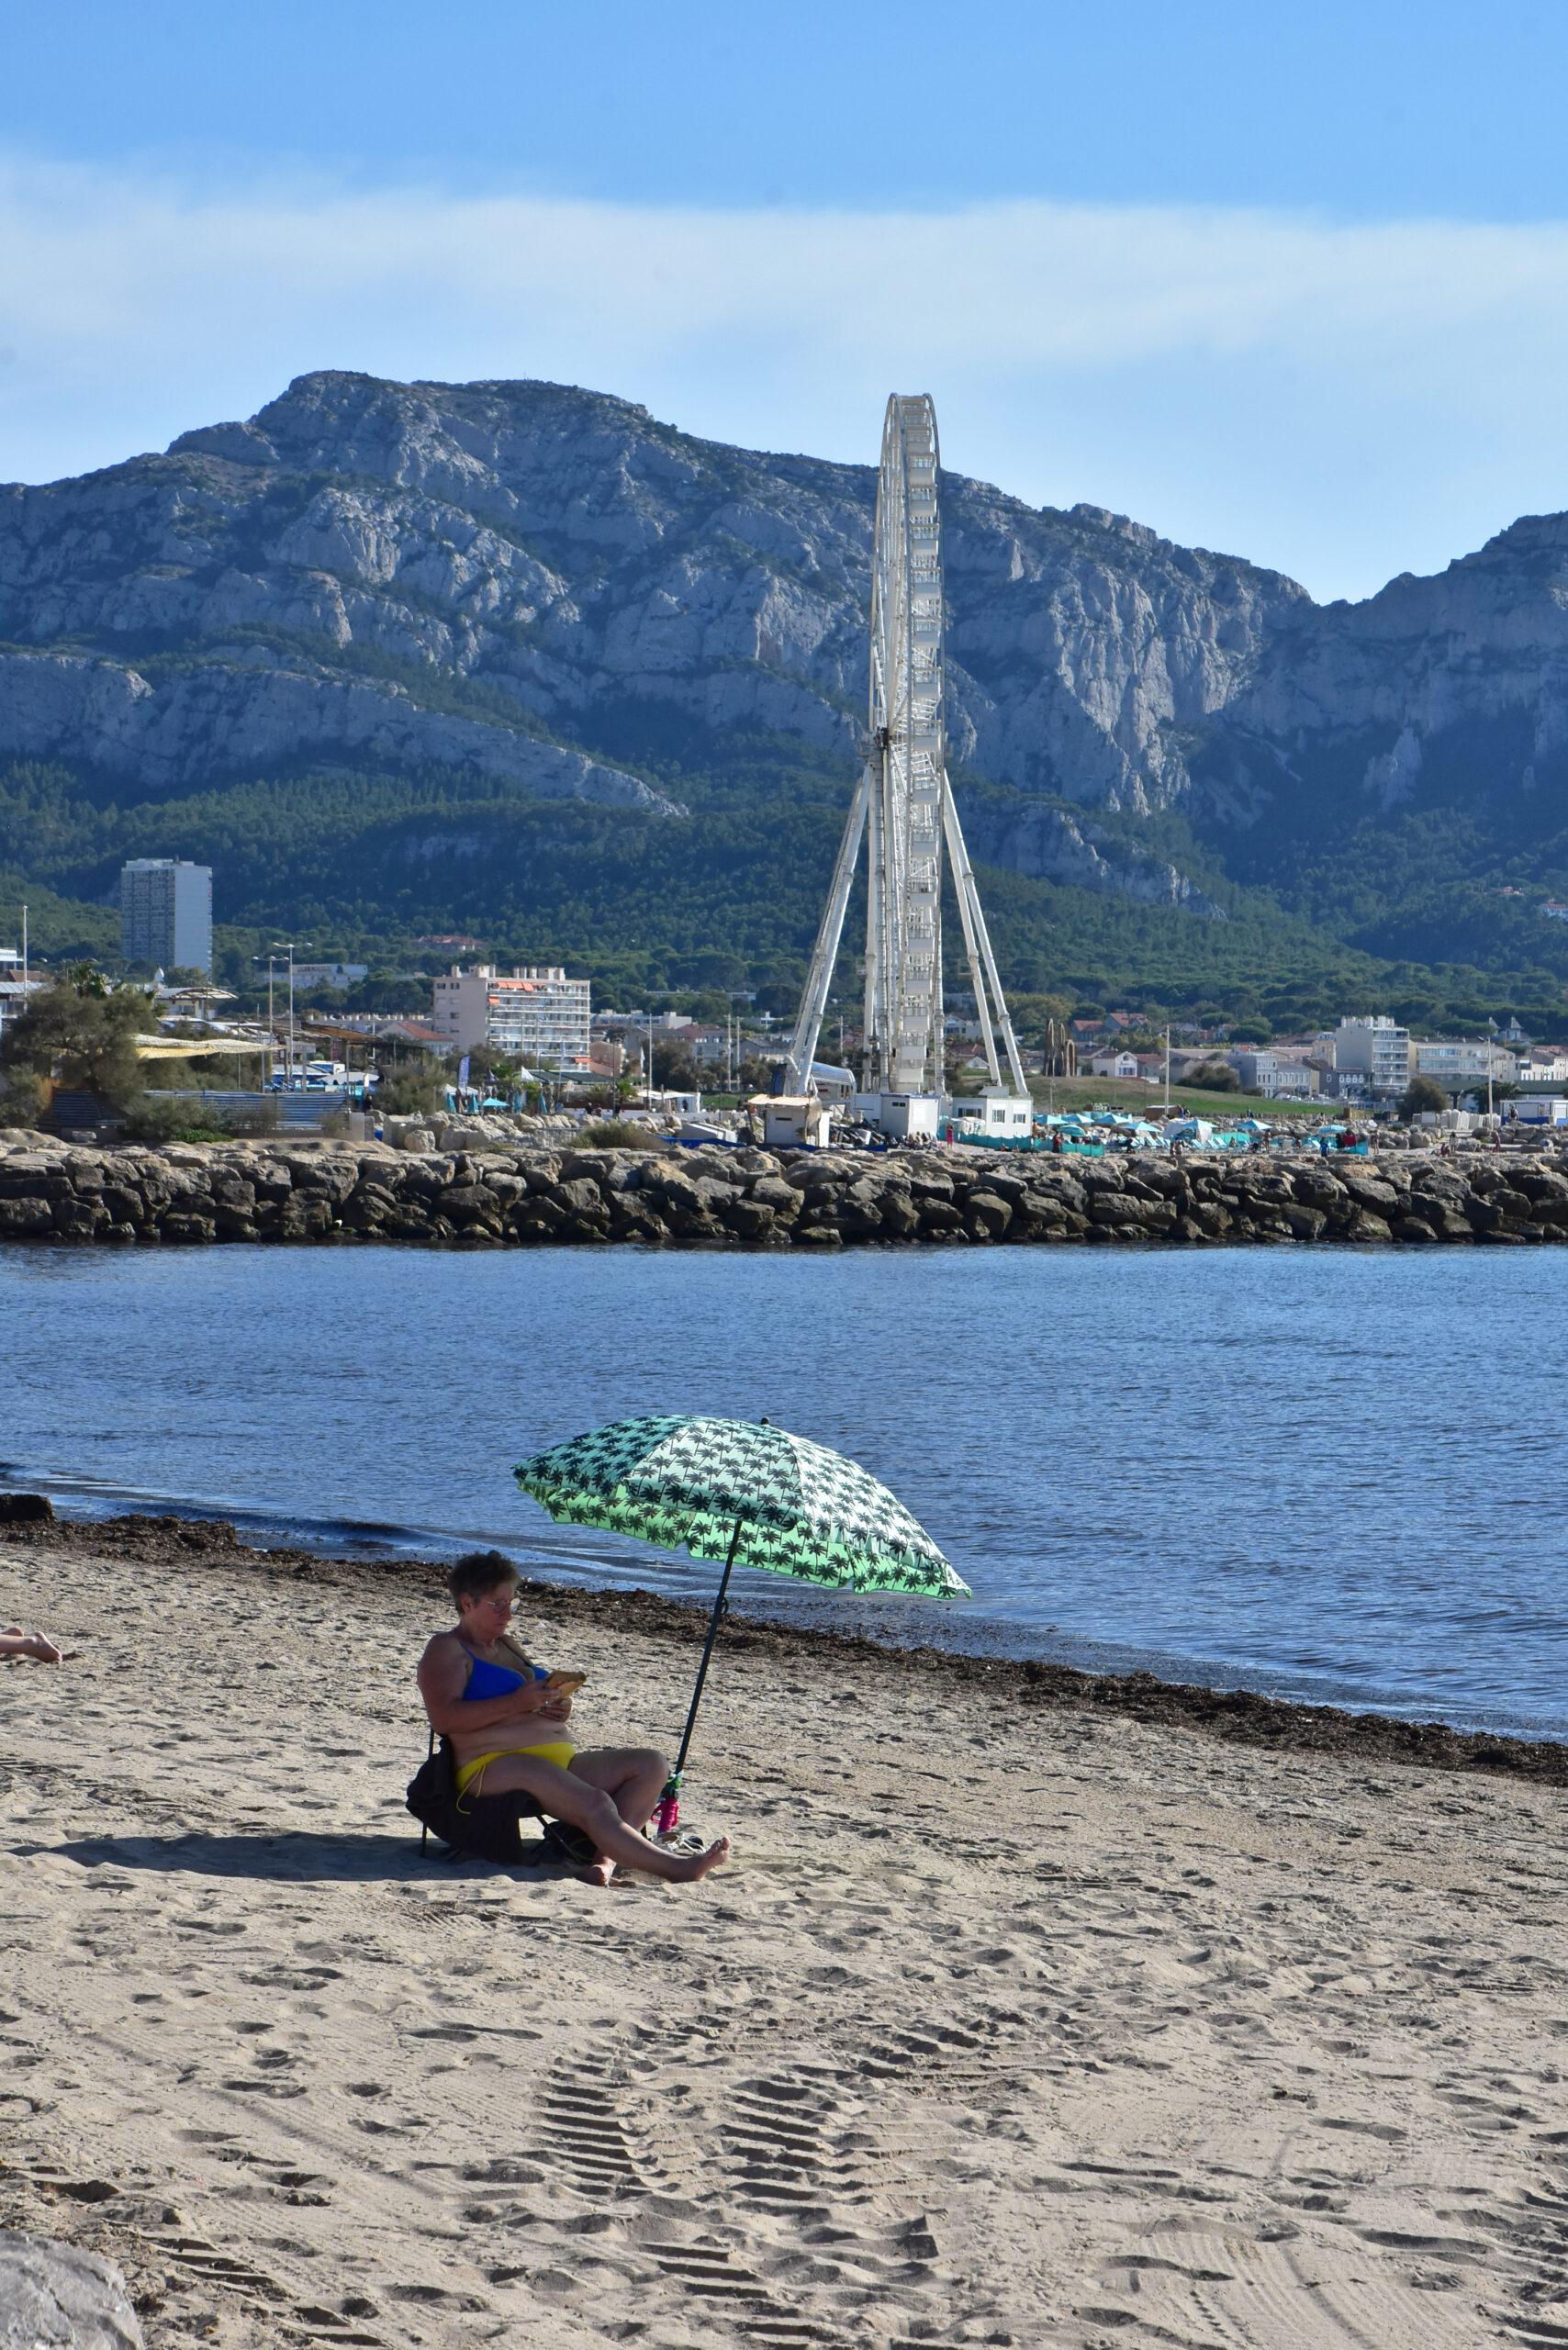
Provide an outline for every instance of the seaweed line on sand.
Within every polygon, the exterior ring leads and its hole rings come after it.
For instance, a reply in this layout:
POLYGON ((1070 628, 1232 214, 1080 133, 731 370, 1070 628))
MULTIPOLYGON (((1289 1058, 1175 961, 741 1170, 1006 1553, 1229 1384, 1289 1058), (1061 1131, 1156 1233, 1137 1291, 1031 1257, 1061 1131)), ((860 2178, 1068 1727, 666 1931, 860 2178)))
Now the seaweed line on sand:
MULTIPOLYGON (((989 1659, 930 1647, 897 1648, 857 1634, 807 1628, 749 1615, 725 1618, 718 1646, 791 1661, 943 1684, 946 1695, 971 1688, 991 1705, 1050 1707, 1199 1730, 1228 1742, 1286 1752, 1510 1777, 1546 1786, 1568 1786, 1568 1744, 1456 1729, 1448 1724, 1279 1700, 1250 1691, 1162 1682, 1152 1673, 1095 1674, 1041 1660, 989 1659)), ((229 1521, 136 1515, 91 1521, 37 1518, 0 1526, 0 1541, 169 1567, 195 1574, 235 1567, 330 1587, 383 1590, 389 1576, 407 1586, 423 1582, 433 1602, 445 1606, 444 1568, 437 1561, 380 1557, 329 1557, 296 1549, 258 1550, 241 1541, 229 1521)), ((639 1588, 592 1589, 523 1577, 519 1597, 558 1620, 695 1647, 707 1634, 708 1610, 639 1588)))

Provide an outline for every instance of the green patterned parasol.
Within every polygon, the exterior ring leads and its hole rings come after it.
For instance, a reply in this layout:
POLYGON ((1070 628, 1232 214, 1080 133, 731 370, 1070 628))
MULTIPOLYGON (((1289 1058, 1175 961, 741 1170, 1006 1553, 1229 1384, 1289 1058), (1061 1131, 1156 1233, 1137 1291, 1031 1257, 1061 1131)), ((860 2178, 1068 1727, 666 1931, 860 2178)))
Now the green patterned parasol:
POLYGON ((694 1416, 656 1416, 613 1423, 540 1454, 517 1467, 518 1481, 559 1521, 607 1528, 700 1558, 766 1569, 852 1591, 888 1590, 943 1596, 967 1595, 968 1589, 913 1516, 889 1490, 856 1463, 828 1449, 769 1425, 694 1416))
POLYGON ((918 1522, 892 1494, 853 1460, 770 1424, 675 1414, 614 1422, 535 1456, 516 1468, 518 1480, 558 1521, 596 1526, 725 1563, 669 1797, 670 1807, 685 1762, 733 1567, 758 1567, 852 1592, 892 1591, 935 1596, 968 1595, 969 1591, 918 1522))

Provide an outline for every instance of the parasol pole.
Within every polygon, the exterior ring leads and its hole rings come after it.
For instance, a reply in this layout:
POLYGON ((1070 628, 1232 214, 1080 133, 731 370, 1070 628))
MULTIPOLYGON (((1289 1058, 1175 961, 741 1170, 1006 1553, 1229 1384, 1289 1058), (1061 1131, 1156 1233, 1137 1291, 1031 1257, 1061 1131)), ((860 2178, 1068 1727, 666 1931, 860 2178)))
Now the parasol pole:
POLYGON ((727 1594, 743 1521, 737 1516, 712 1612, 689 1715, 673 1775, 678 1780, 684 1769, 720 1621, 724 1612, 727 1594))
POLYGON ((725 1610, 726 1597, 744 1519, 737 1516, 712 1612, 686 1725, 675 1766, 663 1790, 655 1815, 657 1834, 671 1834, 678 1820, 678 1794, 720 1621, 725 1610))

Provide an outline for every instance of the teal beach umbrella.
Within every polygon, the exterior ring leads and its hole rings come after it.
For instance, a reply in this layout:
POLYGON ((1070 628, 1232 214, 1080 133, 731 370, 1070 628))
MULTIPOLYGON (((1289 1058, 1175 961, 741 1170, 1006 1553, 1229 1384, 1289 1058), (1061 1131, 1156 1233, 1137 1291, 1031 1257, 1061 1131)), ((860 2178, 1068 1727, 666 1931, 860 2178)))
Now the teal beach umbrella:
POLYGON ((761 1568, 849 1592, 893 1591, 938 1597, 967 1595, 969 1591, 918 1522, 889 1489, 843 1455, 770 1424, 670 1414, 617 1421, 544 1451, 517 1466, 518 1482, 559 1521, 610 1529, 724 1563, 671 1789, 683 1772, 711 1653, 734 1566, 761 1568))

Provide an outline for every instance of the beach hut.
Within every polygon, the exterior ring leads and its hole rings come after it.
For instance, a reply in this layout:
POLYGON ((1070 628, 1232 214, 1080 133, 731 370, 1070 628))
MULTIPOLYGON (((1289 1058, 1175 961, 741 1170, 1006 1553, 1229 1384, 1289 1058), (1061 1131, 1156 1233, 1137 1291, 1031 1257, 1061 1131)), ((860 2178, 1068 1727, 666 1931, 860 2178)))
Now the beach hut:
POLYGON ((757 1094, 747 1101, 745 1109, 762 1119, 764 1127, 763 1142, 767 1148, 826 1148, 829 1140, 830 1105, 815 1094, 797 1096, 757 1094))

